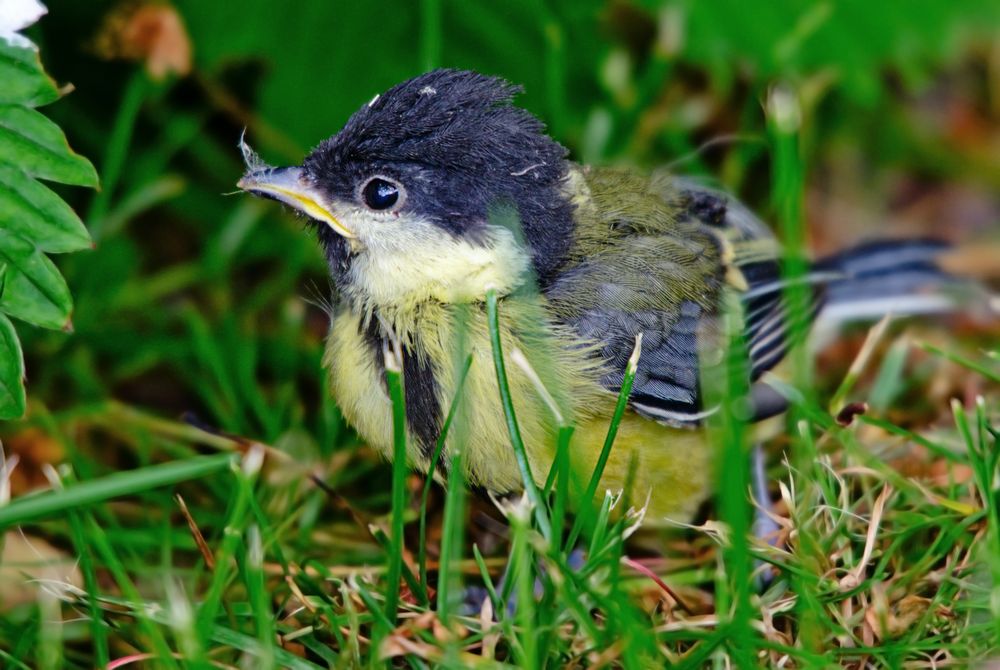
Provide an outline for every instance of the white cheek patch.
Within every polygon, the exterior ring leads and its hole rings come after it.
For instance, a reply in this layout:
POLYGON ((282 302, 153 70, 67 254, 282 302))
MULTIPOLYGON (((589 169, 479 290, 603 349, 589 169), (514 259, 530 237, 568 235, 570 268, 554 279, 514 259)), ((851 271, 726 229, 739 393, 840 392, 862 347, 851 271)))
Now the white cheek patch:
POLYGON ((349 273, 351 286, 343 288, 350 295, 371 307, 400 307, 430 300, 448 303, 468 302, 483 299, 488 288, 494 288, 502 295, 511 291, 522 282, 530 262, 528 255, 517 242, 512 232, 504 228, 491 226, 482 241, 471 242, 452 235, 424 219, 356 210, 345 217, 352 229, 356 231, 364 248, 353 259, 349 273))

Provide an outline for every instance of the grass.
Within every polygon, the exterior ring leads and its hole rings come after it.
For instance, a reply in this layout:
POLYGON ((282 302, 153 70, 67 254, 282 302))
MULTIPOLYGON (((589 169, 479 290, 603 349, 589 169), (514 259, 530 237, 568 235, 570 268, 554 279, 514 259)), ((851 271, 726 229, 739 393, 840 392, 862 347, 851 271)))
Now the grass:
MULTIPOLYGON (((103 77, 121 66, 114 93, 101 100, 95 78, 64 64, 80 40, 53 30, 41 44, 78 92, 53 107, 77 149, 102 160, 104 190, 89 203, 76 202, 101 242, 95 252, 62 264, 76 296, 75 334, 25 333, 32 410, 28 420, 0 428, 8 458, 0 493, 0 526, 8 552, 25 538, 42 555, 44 541, 67 561, 42 574, 38 556, 0 566, 0 658, 10 667, 530 667, 936 667, 966 664, 995 655, 1000 629, 1000 521, 997 517, 997 355, 980 332, 949 333, 890 323, 850 365, 856 346, 828 353, 814 369, 805 348, 797 349, 792 380, 803 395, 779 435, 765 441, 778 535, 770 545, 747 536, 755 506, 748 493, 750 433, 735 408, 712 427, 719 455, 719 496, 700 524, 662 533, 643 528, 632 501, 594 495, 632 379, 627 377, 596 469, 579 499, 596 501, 586 513, 572 514, 568 443, 576 427, 559 422, 555 464, 545 480, 531 481, 509 396, 500 396, 529 496, 494 504, 464 486, 462 393, 451 400, 447 424, 457 449, 435 453, 453 472, 443 487, 378 459, 343 423, 319 372, 327 316, 298 297, 326 300, 325 268, 310 239, 260 203, 222 197, 240 168, 234 141, 243 125, 292 161, 314 140, 301 126, 264 124, 291 108, 332 121, 357 102, 345 93, 341 109, 294 96, 296 80, 255 100, 241 86, 244 73, 200 65, 197 81, 154 83, 132 66, 85 64, 103 77), (14 602, 7 591, 28 572, 45 595, 14 602), (868 400, 871 410, 844 427, 835 416, 851 400, 868 400)), ((804 46, 782 47, 787 71, 776 72, 769 51, 753 52, 743 33, 703 8, 689 8, 690 31, 703 19, 760 74, 747 79, 726 69, 729 57, 696 52, 703 40, 638 45, 581 32, 579 17, 555 4, 519 10, 540 28, 537 51, 493 9, 426 0, 416 4, 420 65, 471 63, 527 83, 529 103, 562 139, 597 162, 661 163, 689 155, 681 169, 719 174, 772 216, 793 253, 808 248, 804 205, 817 165, 836 174, 844 143, 875 147, 868 171, 912 171, 945 182, 995 181, 996 167, 964 145, 929 143, 907 111, 911 101, 885 87, 882 102, 852 108, 864 86, 849 78, 830 85, 807 45, 838 42, 817 13, 789 29, 804 46), (801 126, 785 125, 762 100, 777 79, 801 104, 801 126), (731 132, 768 139, 703 152, 701 141, 731 132), (515 60, 483 62, 496 35, 515 60), (466 52, 455 21, 471 21, 466 52), (696 122, 700 107, 715 109, 712 119, 696 122)), ((397 453, 403 453, 402 382, 389 361, 397 453)), ((742 386, 738 354, 716 392, 732 403, 742 386)), ((411 73, 387 39, 388 83, 411 73)), ((259 46, 283 73, 306 71, 283 60, 295 52, 259 46)), ((213 9, 187 9, 192 36, 203 30, 213 9)), ((498 380, 516 362, 494 336, 498 380)), ((210 50, 241 31, 225 31, 195 45, 210 50)), ((495 335, 504 302, 486 301, 495 335)), ((467 370, 469 358, 459 350, 455 370, 467 370)), ((347 42, 372 31, 344 29, 347 42)))
MULTIPOLYGON (((921 440, 935 444, 929 463, 969 469, 972 475, 937 487, 905 479, 878 457, 911 443, 864 422, 844 429, 814 406, 799 423, 799 438, 820 456, 805 467, 782 466, 777 516, 783 540, 774 546, 748 539, 750 503, 734 481, 747 481, 743 429, 737 420, 718 427, 724 459, 720 520, 692 530, 662 556, 634 559, 623 539, 640 523, 635 516, 610 514, 617 501, 607 496, 594 514, 576 517, 586 551, 579 565, 570 555, 576 542, 559 543, 539 519, 552 519, 556 496, 536 490, 543 517, 529 497, 500 504, 511 548, 492 561, 473 543, 473 561, 459 559, 467 496, 461 487, 447 487, 440 562, 434 564, 425 548, 411 571, 404 532, 405 522, 428 517, 428 495, 414 496, 404 468, 394 468, 389 522, 373 521, 371 540, 359 524, 327 531, 317 517, 303 530, 302 504, 316 489, 281 475, 296 464, 272 449, 193 429, 188 425, 127 413, 126 431, 146 431, 174 455, 170 461, 56 486, 53 491, 15 499, 0 510, 2 525, 31 526, 31 533, 69 534, 84 575, 84 589, 55 580, 45 587, 87 620, 86 644, 64 640, 66 663, 80 662, 89 646, 99 663, 151 655, 164 665, 242 664, 251 656, 261 665, 304 668, 364 664, 392 656, 412 667, 439 664, 468 667, 620 664, 628 668, 666 662, 689 668, 715 663, 814 666, 820 662, 890 667, 975 658, 996 644, 998 612, 992 610, 997 581, 996 432, 982 397, 968 410, 954 403, 954 429, 921 440), (136 510, 107 508, 107 500, 149 498, 172 508, 161 488, 170 486, 192 500, 192 520, 207 540, 202 558, 182 522, 151 530, 164 544, 166 574, 155 575, 134 535, 145 529, 120 525, 136 510), (763 593, 752 588, 751 558, 779 575, 763 593), (463 605, 456 597, 461 584, 485 588, 485 598, 463 605), (297 541, 304 531, 322 546, 318 561, 297 541), (204 497, 228 496, 228 504, 214 512, 204 497), (448 595, 431 602, 426 589, 434 584, 448 595), (204 448, 222 451, 216 455, 194 455, 204 448), (182 483, 194 479, 203 484, 193 490, 182 483), (343 558, 335 563, 324 558, 335 551, 343 558)), ((121 410, 100 407, 85 416, 49 417, 50 431, 70 421, 85 433, 110 413, 123 424, 121 410)), ((16 656, 44 639, 46 628, 27 621, 16 656)), ((390 384, 397 407, 402 407, 400 380, 390 384)), ((970 374, 989 361, 971 361, 970 374)))

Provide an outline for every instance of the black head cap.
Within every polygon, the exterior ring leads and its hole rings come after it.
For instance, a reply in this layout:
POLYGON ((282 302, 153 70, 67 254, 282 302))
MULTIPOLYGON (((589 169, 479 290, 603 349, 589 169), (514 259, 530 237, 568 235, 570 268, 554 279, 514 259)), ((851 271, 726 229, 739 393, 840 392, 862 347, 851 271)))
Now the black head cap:
POLYGON ((407 188, 407 208, 454 234, 476 239, 477 230, 482 230, 493 208, 513 205, 517 210, 524 237, 530 248, 539 280, 544 283, 562 261, 569 246, 572 229, 572 207, 563 193, 563 182, 567 172, 566 149, 545 134, 544 125, 531 114, 512 105, 513 98, 522 90, 502 79, 468 71, 442 69, 426 73, 395 86, 355 112, 340 132, 320 144, 307 158, 303 166, 316 185, 341 198, 354 198, 359 185, 373 175, 384 174, 398 180, 407 188))

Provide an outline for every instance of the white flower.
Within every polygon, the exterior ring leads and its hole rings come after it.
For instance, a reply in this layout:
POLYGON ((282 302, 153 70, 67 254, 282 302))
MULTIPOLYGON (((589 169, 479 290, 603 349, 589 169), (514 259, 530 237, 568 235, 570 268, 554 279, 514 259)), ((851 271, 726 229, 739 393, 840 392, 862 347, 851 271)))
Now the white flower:
POLYGON ((17 32, 34 24, 42 16, 47 13, 46 7, 37 0, 0 0, 0 38, 12 46, 37 49, 32 42, 17 32))

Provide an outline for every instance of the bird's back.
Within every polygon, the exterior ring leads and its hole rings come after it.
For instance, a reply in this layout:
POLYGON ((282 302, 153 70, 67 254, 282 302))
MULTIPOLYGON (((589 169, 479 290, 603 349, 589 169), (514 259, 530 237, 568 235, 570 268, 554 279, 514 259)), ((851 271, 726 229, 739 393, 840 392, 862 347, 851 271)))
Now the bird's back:
POLYGON ((622 168, 582 169, 570 177, 576 200, 577 230, 567 264, 545 291, 554 314, 586 340, 597 342, 606 368, 602 383, 611 390, 618 390, 638 333, 643 333, 642 355, 631 398, 631 407, 640 414, 671 425, 695 425, 707 414, 700 397, 700 378, 705 364, 711 364, 720 350, 719 317, 724 291, 746 292, 764 281, 773 281, 776 270, 774 241, 767 229, 743 208, 714 191, 660 172, 648 177, 622 168))

